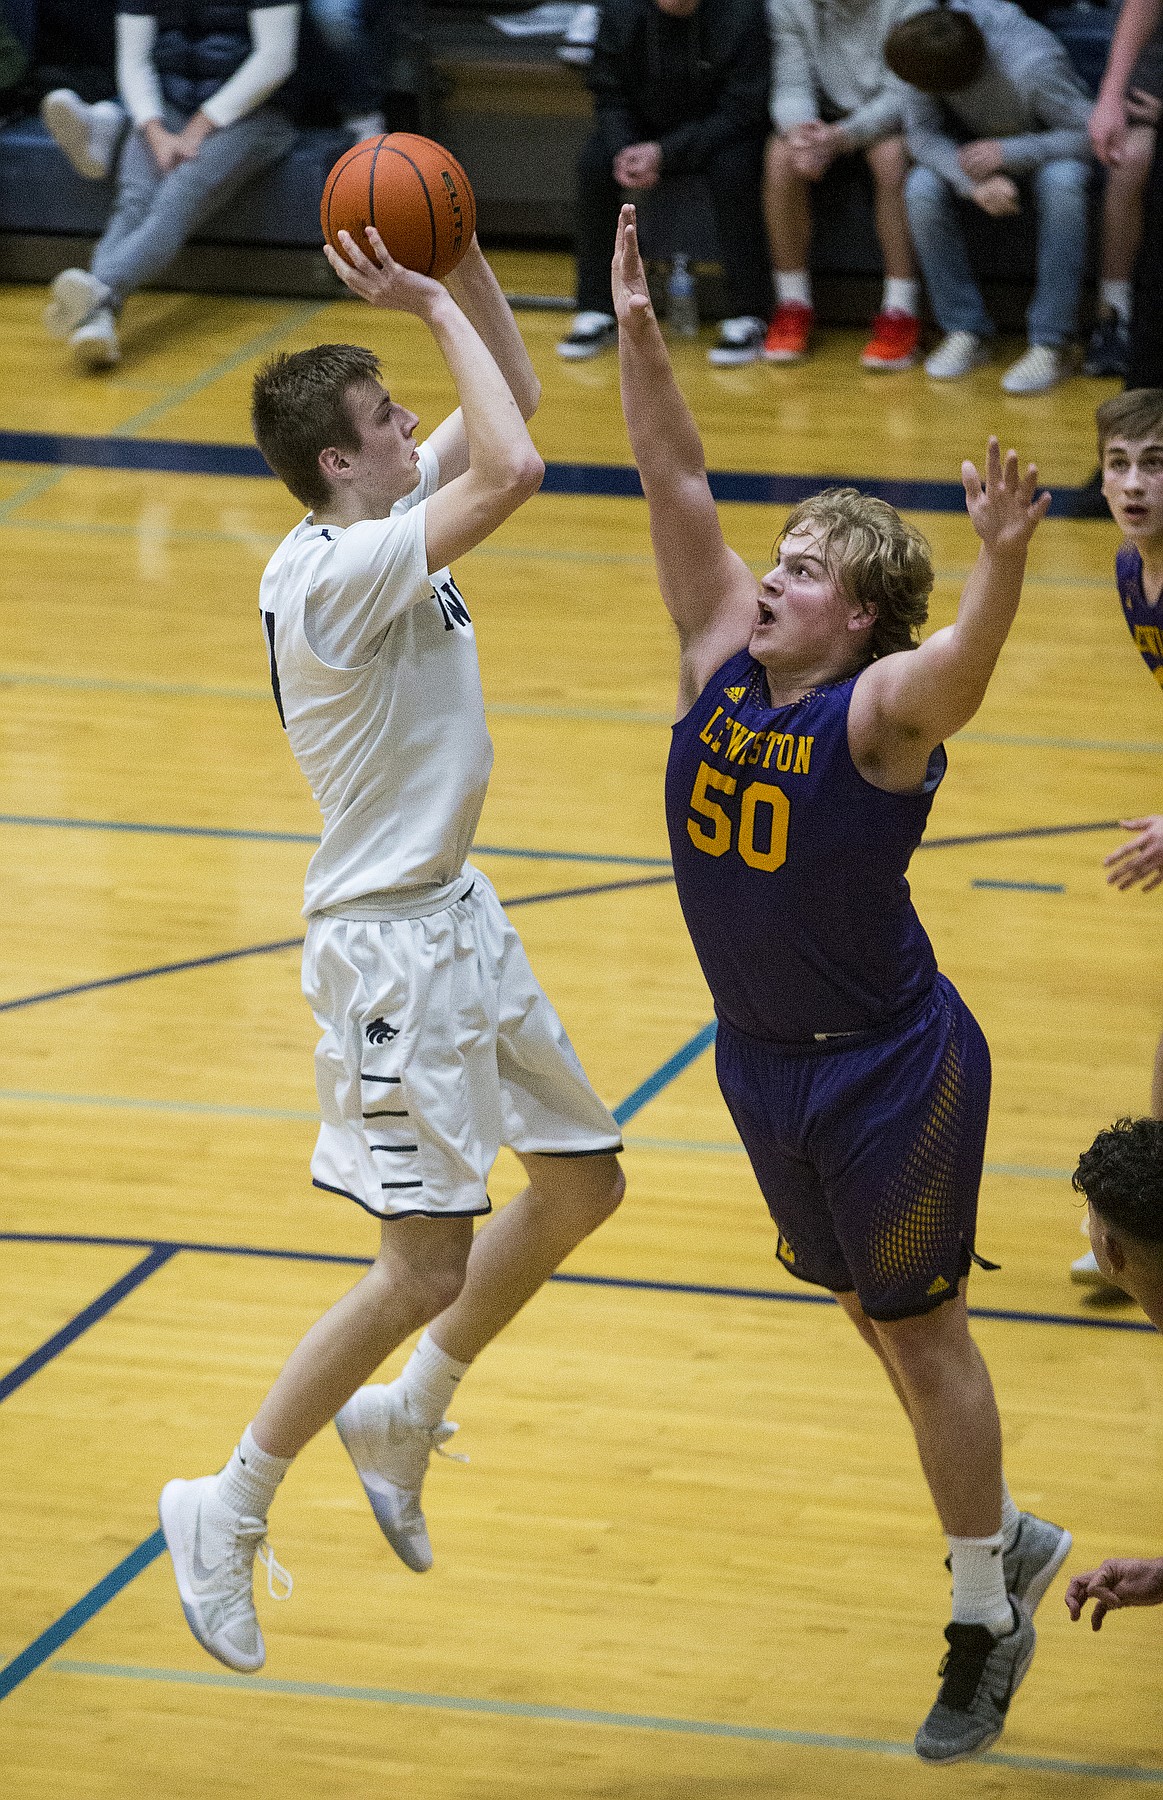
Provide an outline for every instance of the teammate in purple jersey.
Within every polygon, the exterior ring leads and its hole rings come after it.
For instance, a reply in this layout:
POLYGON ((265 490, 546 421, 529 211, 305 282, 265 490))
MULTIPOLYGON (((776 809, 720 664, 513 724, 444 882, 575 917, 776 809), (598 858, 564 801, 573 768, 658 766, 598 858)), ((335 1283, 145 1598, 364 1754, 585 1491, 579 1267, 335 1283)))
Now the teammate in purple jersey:
POLYGON ((1018 1510, 1003 1481, 1000 1424, 989 1374, 968 1329, 964 1283, 971 1264, 989 1092, 989 1054, 977 1023, 937 967, 904 876, 946 764, 942 741, 974 717, 1017 610, 1029 541, 1050 502, 991 439, 984 481, 970 462, 961 467, 970 515, 982 544, 953 625, 916 644, 933 578, 928 544, 889 507, 846 488, 797 507, 780 538, 778 565, 760 581, 724 542, 695 425, 678 388, 650 303, 637 244, 634 208, 623 208, 613 266, 624 412, 646 495, 662 597, 678 629, 681 660, 677 719, 666 783, 678 896, 716 1005, 718 1078, 779 1232, 778 1253, 791 1274, 830 1290, 880 1360, 913 1426, 925 1475, 949 1542, 954 1604, 943 1683, 915 1741, 920 1756, 942 1764, 979 1753, 995 1740, 1035 1647, 1032 1613, 1071 1546, 1068 1531, 1018 1510))
MULTIPOLYGON (((1125 539, 1116 556, 1116 579, 1124 616, 1133 640, 1153 678, 1163 686, 1163 498, 1163 388, 1128 389, 1101 404, 1096 413, 1102 492, 1125 539)), ((1104 857, 1108 882, 1126 892, 1140 884, 1149 893, 1163 882, 1163 814, 1122 819, 1121 826, 1137 835, 1104 857)), ((1071 1280, 1114 1295, 1122 1291, 1101 1268, 1091 1249, 1071 1263, 1071 1280)), ((1155 1051, 1150 1098, 1152 1116, 1163 1119, 1163 1035, 1155 1051)))

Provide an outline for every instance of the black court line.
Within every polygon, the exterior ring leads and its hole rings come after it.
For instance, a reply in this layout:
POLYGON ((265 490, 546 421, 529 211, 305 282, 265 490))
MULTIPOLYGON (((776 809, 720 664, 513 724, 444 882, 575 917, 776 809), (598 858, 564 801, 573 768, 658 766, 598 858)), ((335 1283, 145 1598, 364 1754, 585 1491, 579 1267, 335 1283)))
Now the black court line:
POLYGON ((54 1358, 92 1325, 109 1313, 120 1301, 176 1255, 181 1245, 154 1242, 140 1263, 121 1277, 59 1330, 0 1379, 0 1403, 54 1358))
MULTIPOLYGON (((329 1253, 191 1240, 158 1240, 122 1236, 2 1231, 0 1241, 103 1247, 147 1248, 162 1254, 158 1267, 176 1252, 370 1268, 373 1258, 329 1253)), ((830 1294, 802 1289, 779 1289, 734 1285, 670 1281, 658 1279, 558 1271, 549 1277, 550 1282, 640 1292, 824 1306, 837 1304, 830 1294)), ((1022 1324, 1150 1334, 1156 1329, 1149 1321, 1054 1313, 1019 1309, 969 1306, 970 1318, 1022 1324)))
MULTIPOLYGON (((258 449, 250 445, 162 439, 133 439, 32 432, 0 431, 0 462, 275 479, 258 449)), ((960 482, 910 478, 888 479, 840 474, 790 475, 732 471, 710 471, 709 481, 715 501, 772 506, 793 505, 826 487, 853 486, 898 508, 946 513, 964 511, 966 498, 960 482)), ((549 462, 540 492, 545 494, 580 497, 642 498, 642 487, 637 469, 631 465, 549 462)), ((1054 489, 1050 516, 1069 516, 1080 489, 1065 486, 1054 489)))
POLYGON ((1122 823, 1118 819, 1093 822, 1013 829, 1001 831, 923 839, 919 849, 928 849, 971 846, 989 843, 1054 837, 1098 832, 1119 829, 1122 823))
MULTIPOLYGON (((0 1002, 0 1014, 55 1000, 159 977, 208 967, 249 957, 302 947, 303 937, 295 937, 212 954, 207 956, 159 965, 45 991, 0 1002)), ((506 910, 532 904, 671 883, 674 877, 669 873, 514 897, 500 902, 506 910)))

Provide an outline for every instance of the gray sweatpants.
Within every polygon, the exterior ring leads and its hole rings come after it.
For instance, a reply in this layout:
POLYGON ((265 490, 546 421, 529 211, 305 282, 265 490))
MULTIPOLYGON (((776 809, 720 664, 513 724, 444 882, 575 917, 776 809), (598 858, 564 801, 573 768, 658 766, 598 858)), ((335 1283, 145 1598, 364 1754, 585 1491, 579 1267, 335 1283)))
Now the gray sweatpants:
MULTIPOLYGON (((182 163, 163 177, 139 129, 130 133, 121 152, 116 177, 116 193, 112 213, 91 259, 91 273, 111 291, 116 306, 167 268, 196 228, 257 174, 285 155, 298 135, 286 116, 276 106, 266 106, 208 136, 194 161, 182 163)), ((171 131, 180 132, 188 116, 166 106, 164 123, 171 131)))

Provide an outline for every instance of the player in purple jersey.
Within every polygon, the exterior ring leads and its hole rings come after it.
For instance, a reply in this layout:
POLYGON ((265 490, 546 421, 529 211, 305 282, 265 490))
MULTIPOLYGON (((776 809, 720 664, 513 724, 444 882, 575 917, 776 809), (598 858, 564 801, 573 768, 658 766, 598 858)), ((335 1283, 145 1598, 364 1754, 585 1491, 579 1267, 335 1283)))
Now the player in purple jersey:
POLYGON ((954 1601, 941 1689, 915 1740, 920 1756, 943 1764, 978 1753, 995 1740, 1034 1650, 1033 1610, 1068 1553, 1070 1533, 1017 1509, 1003 1481, 1000 1426, 990 1376, 968 1329, 964 1282, 971 1264, 989 1092, 989 1054, 977 1023, 937 967, 904 878, 946 763, 942 742, 975 715, 1019 605, 1028 543, 1050 502, 991 439, 984 481, 970 462, 961 468, 971 517, 982 544, 953 625, 916 644, 934 574, 926 541, 885 504, 844 489, 808 500, 793 513, 780 540, 778 565, 759 582, 722 537, 697 430, 676 383, 645 285, 632 207, 622 210, 613 267, 624 412, 646 495, 660 585, 681 644, 678 713, 667 777, 667 809, 679 899, 716 1004, 718 1078, 779 1232, 778 1253, 791 1274, 830 1290, 881 1362, 913 1426, 924 1472, 949 1542, 954 1601))
MULTIPOLYGON (((1124 616, 1133 640, 1153 678, 1163 686, 1163 498, 1163 388, 1128 389, 1103 403, 1095 413, 1103 494, 1125 539, 1116 556, 1116 579, 1124 616)), ((1109 883, 1125 891, 1141 885, 1146 893, 1163 884, 1163 814, 1123 819, 1120 824, 1137 835, 1104 858, 1109 883)), ((1092 1249, 1071 1264, 1071 1280, 1117 1295, 1120 1289, 1100 1268, 1092 1249)), ((1163 1119, 1163 1035, 1156 1048, 1151 1085, 1151 1113, 1163 1119)))

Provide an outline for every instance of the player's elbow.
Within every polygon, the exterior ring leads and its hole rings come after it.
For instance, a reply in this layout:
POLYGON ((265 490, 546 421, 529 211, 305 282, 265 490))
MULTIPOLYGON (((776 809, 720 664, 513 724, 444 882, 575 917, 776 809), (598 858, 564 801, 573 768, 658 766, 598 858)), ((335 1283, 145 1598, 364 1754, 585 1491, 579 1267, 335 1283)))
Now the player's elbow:
POLYGON ((523 419, 527 422, 533 417, 539 406, 542 395, 542 383, 531 370, 520 392, 516 397, 523 419))
POLYGON ((534 495, 541 487, 545 473, 545 463, 533 445, 529 444, 511 458, 504 479, 505 495, 518 504, 534 495))

